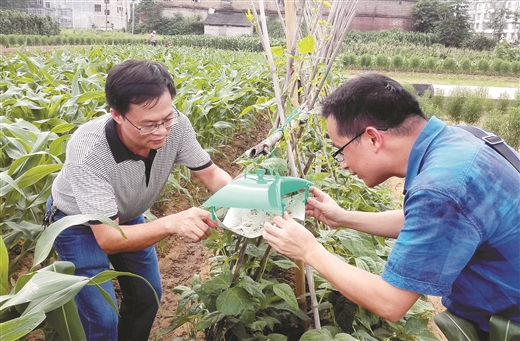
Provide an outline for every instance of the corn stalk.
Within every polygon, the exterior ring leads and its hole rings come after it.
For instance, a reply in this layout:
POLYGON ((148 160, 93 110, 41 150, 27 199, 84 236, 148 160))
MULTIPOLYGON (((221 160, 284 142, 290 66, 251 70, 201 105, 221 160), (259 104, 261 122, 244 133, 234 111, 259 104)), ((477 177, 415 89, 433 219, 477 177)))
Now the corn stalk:
MULTIPOLYGON (((355 15, 357 0, 334 0, 330 1, 314 0, 285 0, 285 18, 277 5, 277 11, 285 31, 288 55, 286 65, 286 75, 282 84, 280 82, 270 43, 263 0, 250 0, 252 9, 248 11, 247 17, 253 23, 260 38, 262 46, 266 56, 273 83, 277 108, 277 117, 272 131, 276 132, 246 153, 251 157, 255 157, 261 154, 267 154, 284 135, 278 128, 283 127, 292 122, 285 122, 285 115, 288 105, 304 112, 311 111, 326 85, 326 80, 347 33, 350 24, 355 15), (303 37, 302 31, 308 32, 307 36, 303 37)), ((311 268, 301 262, 297 263, 300 270, 295 273, 296 296, 302 297, 305 292, 305 276, 303 270, 304 266, 312 303, 316 330, 320 328, 319 315, 311 268)), ((302 169, 299 173, 296 166, 295 157, 297 136, 291 131, 291 138, 287 140, 287 157, 291 176, 305 176, 302 169)), ((312 159, 298 164, 305 164, 307 169, 312 159)), ((305 300, 299 304, 305 306, 305 300)))

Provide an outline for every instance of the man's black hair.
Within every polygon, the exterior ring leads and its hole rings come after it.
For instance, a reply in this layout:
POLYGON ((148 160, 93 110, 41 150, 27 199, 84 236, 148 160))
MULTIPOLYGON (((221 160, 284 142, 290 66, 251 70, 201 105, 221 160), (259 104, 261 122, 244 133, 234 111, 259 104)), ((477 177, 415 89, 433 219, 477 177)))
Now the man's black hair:
POLYGON ((110 107, 123 116, 128 112, 130 104, 145 104, 146 106, 153 107, 161 96, 167 91, 170 93, 172 99, 176 95, 176 91, 172 76, 163 64, 156 62, 141 60, 127 60, 113 67, 108 74, 105 86, 106 100, 110 107))
POLYGON ((427 119, 420 107, 418 101, 414 95, 405 89, 396 81, 386 76, 375 73, 367 73, 351 79, 343 84, 324 100, 322 107, 322 114, 326 119, 331 116, 335 119, 339 135, 350 137, 357 134, 368 126, 395 128, 399 129, 400 125, 410 117, 414 116, 418 118, 427 119))

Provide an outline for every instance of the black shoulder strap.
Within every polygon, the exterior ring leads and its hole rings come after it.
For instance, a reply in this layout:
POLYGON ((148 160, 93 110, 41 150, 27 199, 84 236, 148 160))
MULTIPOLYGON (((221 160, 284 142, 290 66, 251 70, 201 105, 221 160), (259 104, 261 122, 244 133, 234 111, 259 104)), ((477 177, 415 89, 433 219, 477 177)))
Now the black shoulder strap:
POLYGON ((517 171, 520 172, 520 159, 516 156, 512 150, 508 148, 504 141, 501 137, 491 133, 488 133, 478 128, 473 126, 469 126, 457 125, 457 126, 471 133, 477 137, 483 140, 486 144, 492 148, 510 162, 517 171))

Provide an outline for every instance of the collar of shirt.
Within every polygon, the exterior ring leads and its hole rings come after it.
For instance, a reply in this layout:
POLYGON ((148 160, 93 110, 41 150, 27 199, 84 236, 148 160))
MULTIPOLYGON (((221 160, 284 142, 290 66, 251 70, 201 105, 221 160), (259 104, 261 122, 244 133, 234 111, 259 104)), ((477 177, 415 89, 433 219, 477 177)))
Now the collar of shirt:
POLYGON ((404 186, 403 196, 408 190, 415 177, 419 174, 422 163, 422 159, 425 155, 426 151, 432 142, 446 126, 445 123, 433 116, 428 122, 424 129, 422 130, 414 144, 411 151, 407 167, 406 178, 404 186))
POLYGON ((120 139, 117 133, 116 128, 116 123, 111 117, 107 122, 105 127, 105 131, 108 143, 112 154, 116 163, 120 163, 129 160, 133 160, 137 161, 141 160, 146 161, 144 162, 153 160, 155 156, 157 151, 152 149, 149 154, 148 158, 143 157, 132 152, 120 139))

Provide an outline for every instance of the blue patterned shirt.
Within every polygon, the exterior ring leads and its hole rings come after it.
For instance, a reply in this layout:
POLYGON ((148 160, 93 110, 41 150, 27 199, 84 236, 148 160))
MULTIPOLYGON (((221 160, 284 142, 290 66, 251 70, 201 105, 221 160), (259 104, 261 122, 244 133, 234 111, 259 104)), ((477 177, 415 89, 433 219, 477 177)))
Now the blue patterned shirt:
POLYGON ((482 330, 489 331, 489 319, 492 314, 497 314, 520 323, 520 173, 500 155, 470 133, 459 128, 448 126, 433 116, 420 134, 411 151, 406 176, 404 205, 405 223, 390 255, 382 276, 385 281, 397 287, 422 294, 443 296, 443 305, 456 315, 476 322, 482 330))

